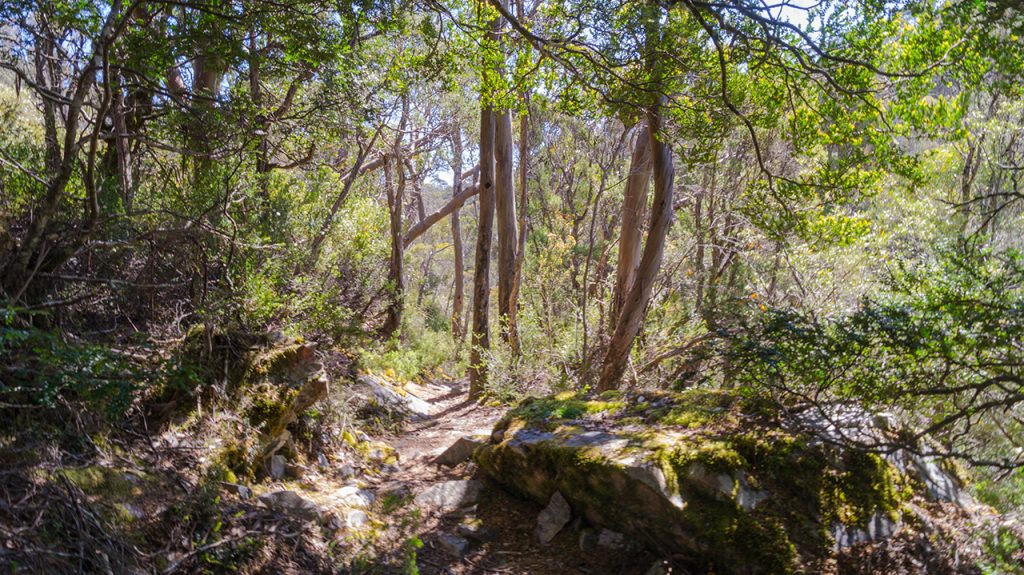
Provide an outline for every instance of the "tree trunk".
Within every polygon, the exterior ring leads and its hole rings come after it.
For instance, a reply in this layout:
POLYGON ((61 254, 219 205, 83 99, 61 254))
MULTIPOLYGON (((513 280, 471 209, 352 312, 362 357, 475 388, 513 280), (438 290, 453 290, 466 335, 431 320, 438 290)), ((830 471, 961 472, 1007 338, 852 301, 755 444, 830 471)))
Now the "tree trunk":
POLYGON ((390 217, 390 226, 391 246, 388 279, 391 290, 385 321, 381 329, 381 336, 385 339, 392 337, 398 330, 401 324, 404 299, 404 247, 402 234, 404 183, 404 170, 401 162, 391 157, 385 164, 385 185, 387 192, 390 217), (398 169, 397 180, 394 173, 398 169))
MULTIPOLYGON (((451 318, 452 333, 459 341, 463 340, 462 320, 464 303, 464 260, 460 216, 460 211, 457 207, 451 214, 451 228, 454 256, 454 277, 453 298, 451 318)), ((451 139, 453 154, 453 198, 459 196, 462 188, 462 139, 461 128, 455 127, 451 139)))
MULTIPOLYGON (((3 278, 6 293, 12 303, 16 303, 28 288, 35 273, 41 269, 48 270, 62 263, 61 258, 70 257, 74 250, 62 250, 60 258, 52 259, 44 269, 43 263, 47 256, 46 235, 52 220, 56 217, 58 208, 74 171, 75 161, 83 143, 79 136, 82 111, 89 93, 95 85, 97 73, 101 68, 106 52, 116 33, 115 23, 121 15, 122 2, 116 0, 111 6, 99 35, 92 43, 93 51, 74 84, 75 88, 64 112, 64 141, 58 157, 50 158, 50 154, 58 153, 47 145, 48 162, 56 161, 41 204, 34 210, 33 217, 23 241, 11 258, 3 278)), ((80 236, 76 241, 82 242, 86 239, 80 236)))
MULTIPOLYGON (((498 314, 502 338, 506 341, 516 340, 516 336, 510 336, 511 327, 509 319, 514 280, 517 244, 516 215, 513 162, 513 143, 510 111, 506 109, 496 112, 495 120, 494 144, 495 162, 495 186, 494 184, 498 249, 497 258, 498 304, 498 314)), ((500 40, 506 19, 498 17, 496 21, 494 38, 500 40)), ((496 65, 495 76, 505 76, 505 68, 502 60, 496 65)), ((499 48, 503 61, 504 57, 504 45, 499 48)), ((508 8, 508 0, 503 0, 504 7, 508 8)))
POLYGON ((493 230, 495 202, 494 183, 495 177, 494 144, 495 115, 491 107, 483 107, 481 111, 480 144, 480 180, 478 230, 474 270, 474 288, 473 313, 469 372, 470 380, 469 395, 471 399, 479 398, 483 392, 487 377, 487 368, 483 354, 489 347, 489 324, 488 320, 489 298, 489 271, 491 240, 493 230))
POLYGON ((648 125, 640 125, 632 154, 623 203, 616 281, 612 307, 609 317, 610 324, 615 326, 626 298, 629 293, 637 273, 641 252, 641 238, 649 185, 652 173, 651 154, 651 139, 648 125))
MULTIPOLYGON (((57 60, 54 45, 54 41, 48 27, 48 19, 45 14, 41 13, 37 17, 42 31, 37 42, 34 54, 36 81, 41 88, 54 89, 60 85, 56 77, 55 64, 57 60)), ((41 100, 44 125, 45 161, 44 165, 47 174, 52 174, 56 172, 60 162, 61 152, 57 128, 57 108, 52 99, 44 95, 41 100)))
POLYGON ((402 230, 403 224, 404 195, 406 184, 404 162, 402 155, 402 142, 409 113, 409 100, 407 95, 402 96, 402 114, 391 154, 385 164, 385 185, 388 197, 390 216, 390 224, 391 248, 388 279, 391 287, 390 301, 387 309, 385 321, 381 329, 381 336, 386 339, 391 338, 401 327, 404 304, 404 240, 402 230))
POLYGON ((461 190, 458 196, 454 197, 442 207, 426 216, 408 229, 405 233, 403 239, 404 245, 407 249, 409 245, 443 218, 451 214, 461 207, 464 203, 474 196, 479 192, 478 186, 471 186, 461 190))
POLYGON ((514 283, 517 243, 515 194, 513 182, 513 149, 510 112, 504 111, 496 115, 494 143, 495 157, 495 204, 497 220, 498 258, 498 312, 502 336, 506 341, 517 338, 510 336, 511 326, 509 322, 511 298, 514 283))
MULTIPOLYGON (((508 318, 510 345, 514 357, 518 357, 521 352, 521 345, 518 326, 518 303, 522 280, 522 269, 525 257, 527 230, 527 213, 528 203, 527 188, 529 137, 529 93, 523 92, 523 97, 527 112, 520 117, 519 160, 519 183, 520 197, 518 209, 518 245, 516 249, 516 254, 512 287, 509 298, 509 314, 508 318)), ((523 1, 519 0, 516 7, 521 17, 523 13, 523 1)))
POLYGON ((625 369, 634 340, 640 328, 661 263, 668 231, 672 221, 674 172, 671 148, 661 140, 663 96, 658 99, 647 115, 653 169, 654 189, 650 228, 640 263, 619 315, 616 329, 607 350, 598 390, 607 390, 616 388, 625 369))

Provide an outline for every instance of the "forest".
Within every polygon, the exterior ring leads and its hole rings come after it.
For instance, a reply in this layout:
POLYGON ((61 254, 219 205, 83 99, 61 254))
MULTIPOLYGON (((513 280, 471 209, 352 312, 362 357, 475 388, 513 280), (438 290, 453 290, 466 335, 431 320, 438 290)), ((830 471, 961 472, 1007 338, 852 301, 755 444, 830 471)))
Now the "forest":
POLYGON ((638 575, 905 574, 1024 575, 1024 6, 1005 0, 0 0, 0 570, 13 574, 523 574, 638 575))

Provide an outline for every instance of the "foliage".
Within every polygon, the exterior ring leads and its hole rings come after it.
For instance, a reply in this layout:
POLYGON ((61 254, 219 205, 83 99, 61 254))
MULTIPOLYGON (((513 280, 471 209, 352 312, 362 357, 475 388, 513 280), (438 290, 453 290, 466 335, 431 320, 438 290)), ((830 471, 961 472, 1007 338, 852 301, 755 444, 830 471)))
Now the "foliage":
POLYGON ((822 320, 795 310, 768 310, 753 317, 751 324, 733 337, 735 358, 745 363, 743 379, 746 384, 797 396, 858 401, 873 406, 898 407, 920 418, 919 434, 933 434, 948 442, 939 452, 963 456, 984 464, 1013 467, 1022 464, 1014 448, 1018 435, 1014 418, 1021 410, 1021 368, 1019 343, 1024 337, 1024 259, 1015 249, 997 253, 969 241, 940 250, 935 260, 917 267, 893 270, 886 292, 866 300, 849 315, 822 320), (974 437, 964 437, 964 429, 976 428, 974 437))
POLYGON ((17 310, 7 307, 0 309, 0 365, 5 375, 0 383, 0 396, 6 404, 24 404, 52 408, 65 405, 69 401, 83 402, 90 409, 116 419, 123 416, 132 403, 135 393, 153 375, 106 346, 66 340, 53 332, 20 325, 17 310))

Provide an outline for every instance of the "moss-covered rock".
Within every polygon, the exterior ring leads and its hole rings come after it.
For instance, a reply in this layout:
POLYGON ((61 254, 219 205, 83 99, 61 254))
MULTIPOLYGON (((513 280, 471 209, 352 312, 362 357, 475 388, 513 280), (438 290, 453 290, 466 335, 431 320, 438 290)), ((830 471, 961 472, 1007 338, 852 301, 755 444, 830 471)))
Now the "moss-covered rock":
POLYGON ((838 550, 854 544, 889 537, 901 527, 906 503, 919 492, 927 496, 904 452, 903 461, 838 446, 787 422, 782 411, 763 401, 731 392, 693 390, 685 392, 606 393, 598 396, 564 395, 526 400, 496 425, 490 444, 476 451, 479 466, 510 490, 543 504, 558 490, 589 523, 619 531, 691 565, 721 573, 789 573, 812 569, 838 550))

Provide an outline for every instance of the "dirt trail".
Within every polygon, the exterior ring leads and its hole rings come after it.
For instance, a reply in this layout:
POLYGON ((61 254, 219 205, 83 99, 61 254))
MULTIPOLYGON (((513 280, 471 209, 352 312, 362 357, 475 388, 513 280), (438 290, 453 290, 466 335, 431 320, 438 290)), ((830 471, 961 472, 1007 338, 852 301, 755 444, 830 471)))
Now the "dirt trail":
POLYGON ((540 545, 532 535, 541 506, 514 497, 492 483, 470 462, 451 468, 435 465, 432 460, 462 436, 487 435, 505 410, 481 405, 466 400, 468 390, 464 381, 407 386, 405 390, 430 403, 430 416, 408 423, 402 433, 382 439, 399 452, 399 466, 377 479, 375 488, 378 494, 405 488, 416 494, 445 481, 475 479, 484 483, 484 489, 476 505, 468 509, 445 514, 427 509, 407 509, 420 521, 415 532, 424 544, 416 556, 420 573, 427 575, 500 574, 504 575, 605 574, 644 574, 656 558, 641 550, 614 549, 580 550, 580 529, 586 527, 577 521, 565 527, 549 545, 540 545), (441 542, 465 532, 466 525, 472 525, 484 536, 463 538, 470 546, 465 554, 454 554, 441 542))
POLYGON ((489 435, 494 425, 503 413, 503 409, 483 406, 468 400, 468 385, 464 382, 453 382, 444 384, 431 383, 423 386, 408 383, 405 390, 428 402, 431 407, 430 416, 423 420, 410 422, 403 433, 387 440, 397 451, 406 469, 420 469, 424 466, 435 467, 429 462, 459 438, 466 435, 489 435))

